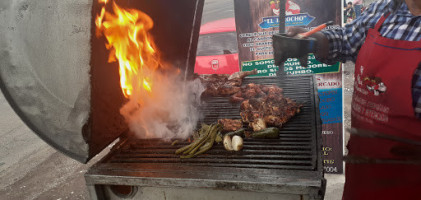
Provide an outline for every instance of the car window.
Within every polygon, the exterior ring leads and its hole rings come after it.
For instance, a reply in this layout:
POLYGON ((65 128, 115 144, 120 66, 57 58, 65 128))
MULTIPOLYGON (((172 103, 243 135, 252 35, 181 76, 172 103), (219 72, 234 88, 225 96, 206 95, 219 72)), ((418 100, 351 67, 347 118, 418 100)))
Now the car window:
POLYGON ((238 53, 238 49, 237 42, 236 32, 223 32, 221 33, 216 33, 200 35, 199 38, 198 45, 197 56, 205 56, 216 55, 231 54, 238 53))

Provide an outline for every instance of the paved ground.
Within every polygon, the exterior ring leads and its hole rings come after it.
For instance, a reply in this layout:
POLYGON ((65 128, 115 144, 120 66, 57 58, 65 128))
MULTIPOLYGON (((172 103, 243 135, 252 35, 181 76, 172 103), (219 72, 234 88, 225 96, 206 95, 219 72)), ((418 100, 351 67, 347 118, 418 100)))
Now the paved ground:
MULTIPOLYGON (((0 94, 0 200, 22 200, 26 199, 30 200, 35 199, 44 200, 87 199, 88 195, 86 189, 83 175, 90 166, 99 159, 95 157, 91 162, 85 165, 68 158, 47 145, 28 129, 13 111, 5 100, 2 94, 0 94)), ((213 21, 222 18, 233 17, 233 8, 232 1, 220 0, 207 0, 204 15, 203 22, 213 21)), ((343 175, 332 175, 326 174, 327 181, 326 200, 336 200, 341 199, 344 177, 343 175)), ((344 72, 345 76, 345 102, 346 120, 349 120, 349 116, 350 96, 351 92, 349 84, 352 80, 352 65, 346 65, 344 72)), ((349 126, 349 121, 346 121, 344 125, 349 126)))
POLYGON ((68 200, 88 199, 88 196, 83 175, 87 170, 91 166, 107 153, 107 149, 87 164, 82 164, 67 157, 49 146, 27 127, 14 112, 5 99, 2 93, 0 93, 0 191, 0 200, 54 200, 68 200))
POLYGON ((8 200, 33 199, 86 199, 87 193, 85 189, 83 174, 90 165, 83 165, 66 157, 49 146, 40 139, 30 130, 26 126, 17 116, 5 100, 2 94, 0 96, 0 192, 0 199, 8 200))
MULTIPOLYGON (((353 90, 353 86, 354 64, 349 62, 343 65, 343 80, 344 86, 343 84, 344 92, 344 123, 345 129, 350 128, 350 119, 351 103, 351 99, 353 90)), ((343 192, 343 187, 345 180, 344 175, 325 174, 325 178, 327 179, 327 188, 325 198, 327 200, 340 200, 343 192)), ((348 141, 349 137, 349 134, 345 134, 345 141, 348 141)))

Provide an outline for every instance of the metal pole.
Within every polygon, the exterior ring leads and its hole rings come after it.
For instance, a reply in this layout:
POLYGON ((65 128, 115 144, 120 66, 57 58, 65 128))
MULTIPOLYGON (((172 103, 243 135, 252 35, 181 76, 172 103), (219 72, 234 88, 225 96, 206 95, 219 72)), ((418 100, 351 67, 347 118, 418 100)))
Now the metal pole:
POLYGON ((279 19, 279 33, 285 33, 285 20, 286 4, 286 0, 280 0, 279 6, 280 10, 279 19))
MULTIPOLYGON (((279 5, 280 12, 279 13, 279 33, 281 34, 286 32, 285 27, 285 21, 286 15, 285 17, 286 9, 286 1, 288 0, 280 0, 279 5)), ((277 73, 276 72, 277 77, 281 77, 285 75, 284 68, 284 63, 281 63, 279 66, 277 73)))

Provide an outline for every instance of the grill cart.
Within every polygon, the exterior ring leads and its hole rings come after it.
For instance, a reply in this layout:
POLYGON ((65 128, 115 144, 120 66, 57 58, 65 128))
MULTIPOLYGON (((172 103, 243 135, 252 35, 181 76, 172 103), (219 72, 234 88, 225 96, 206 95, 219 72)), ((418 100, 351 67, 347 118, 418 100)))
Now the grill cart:
MULTIPOLYGON (((173 152, 188 142, 182 142, 174 146, 167 142, 156 139, 148 140, 138 139, 131 134, 119 110, 126 100, 121 91, 117 63, 108 63, 108 51, 105 46, 105 39, 96 37, 95 18, 101 11, 101 7, 97 1, 68 0, 57 1, 28 1, 6 0, 0 7, 0 15, 4 17, 0 22, 0 86, 7 100, 20 117, 39 137, 59 151, 76 160, 86 163, 110 144, 116 141, 109 154, 89 169, 85 176, 87 186, 92 199, 296 199, 323 199, 325 188, 322 164, 321 128, 314 80, 312 76, 268 78, 246 78, 244 83, 275 84, 283 88, 285 95, 303 104, 301 112, 290 120, 281 130, 280 138, 274 140, 244 139, 244 150, 234 153, 225 151, 221 145, 216 145, 207 153, 191 159, 181 159, 173 152)), ((120 1, 120 6, 142 10, 154 20, 155 27, 151 32, 165 61, 179 67, 186 77, 191 76, 194 68, 196 49, 204 0, 176 1, 157 0, 153 1, 120 1)), ((214 123, 221 118, 239 118, 239 105, 230 103, 226 98, 204 98, 205 104, 200 108, 204 123, 214 123)))

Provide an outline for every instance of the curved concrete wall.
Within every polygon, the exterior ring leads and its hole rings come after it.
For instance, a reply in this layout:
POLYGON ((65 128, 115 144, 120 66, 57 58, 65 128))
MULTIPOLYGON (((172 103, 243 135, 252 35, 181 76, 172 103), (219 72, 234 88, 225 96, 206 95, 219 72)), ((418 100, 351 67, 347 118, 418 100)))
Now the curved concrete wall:
POLYGON ((0 5, 0 73, 1 88, 9 102, 25 123, 37 133, 40 137, 59 150, 80 161, 88 159, 84 155, 88 147, 82 135, 82 129, 89 117, 90 101, 89 67, 90 55, 91 16, 92 0, 40 0, 36 1, 24 0, 1 0, 0 5))

